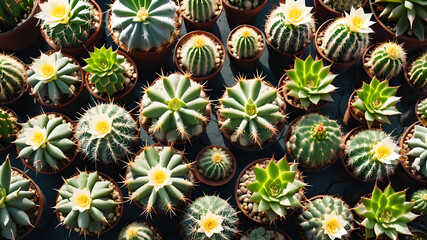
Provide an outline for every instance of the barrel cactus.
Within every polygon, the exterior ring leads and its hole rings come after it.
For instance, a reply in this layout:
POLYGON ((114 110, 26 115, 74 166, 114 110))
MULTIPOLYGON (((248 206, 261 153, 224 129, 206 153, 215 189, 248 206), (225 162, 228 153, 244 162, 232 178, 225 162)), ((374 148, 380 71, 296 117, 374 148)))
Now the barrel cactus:
POLYGON ((351 10, 351 7, 357 8, 362 6, 363 1, 361 0, 324 0, 325 3, 333 9, 337 11, 342 12, 347 11, 347 12, 351 10))
POLYGON ((369 26, 375 23, 370 20, 372 13, 365 14, 362 7, 356 10, 352 7, 350 14, 345 13, 346 17, 335 19, 326 29, 323 37, 319 40, 323 43, 319 47, 328 58, 336 62, 343 62, 345 63, 354 61, 360 58, 369 45, 369 33, 374 32, 369 26))
POLYGON ((128 187, 131 200, 140 204, 145 209, 144 213, 151 215, 152 212, 158 211, 174 212, 174 207, 180 203, 187 201, 186 197, 193 185, 193 180, 190 170, 190 166, 182 155, 175 148, 158 146, 149 146, 144 148, 141 152, 134 157, 134 160, 129 163, 125 183, 128 187))
POLYGON ((101 161, 105 164, 113 163, 117 164, 119 160, 124 160, 129 153, 130 155, 130 148, 135 144, 137 137, 137 123, 130 114, 123 108, 111 103, 107 104, 99 104, 87 110, 79 120, 76 130, 76 138, 81 142, 81 149, 87 157, 95 161, 101 161))
POLYGON ((350 140, 346 142, 345 151, 344 149, 347 159, 347 164, 351 169, 352 173, 356 176, 365 180, 370 180, 381 179, 392 174, 399 160, 400 156, 398 153, 400 149, 393 141, 393 139, 383 131, 370 129, 371 130, 364 130, 355 134, 350 140))
POLYGON ((307 203, 303 208, 302 212, 299 216, 297 221, 302 231, 303 239, 318 240, 322 240, 347 239, 350 235, 353 229, 353 217, 350 210, 347 206, 341 199, 328 196, 324 196, 324 197, 316 199, 307 203))
POLYGON ((7 109, 1 108, 0 109, 0 147, 4 147, 10 144, 13 140, 17 132, 17 128, 18 122, 17 124, 17 119, 11 111, 7 109))
POLYGON ((386 79, 392 78, 398 75, 406 64, 406 53, 402 46, 396 43, 392 42, 387 42, 381 44, 374 48, 369 60, 365 65, 370 70, 368 70, 371 75, 377 77, 381 79, 386 79))
POLYGON ((178 27, 179 15, 177 11, 178 7, 173 1, 167 0, 154 0, 150 1, 140 0, 116 0, 111 7, 111 27, 114 32, 112 36, 115 41, 120 43, 118 45, 127 50, 131 50, 148 51, 172 42, 178 33, 174 33, 178 27))
POLYGON ((6 102, 10 101, 21 93, 25 86, 27 77, 25 67, 23 63, 17 59, 9 55, 4 54, 0 54, 0 102, 6 102))
POLYGON ((231 47, 231 51, 236 58, 241 59, 253 58, 258 53, 263 49, 263 36, 257 33, 253 28, 244 26, 245 27, 239 27, 232 35, 229 43, 228 43, 231 47))
POLYGON ((262 4, 262 3, 267 0, 227 0, 227 2, 237 9, 242 10, 251 10, 256 8, 262 4))
POLYGON ((384 237, 381 235, 385 235, 393 240, 397 239, 398 234, 412 235, 407 226, 408 222, 409 223, 419 216, 411 212, 412 208, 416 204, 412 202, 405 202, 406 198, 406 191, 395 192, 390 183, 384 190, 383 193, 376 185, 373 191, 371 198, 362 198, 363 203, 356 206, 353 210, 364 220, 360 223, 365 229, 365 236, 367 239, 372 238, 384 237))
POLYGON ((417 116, 421 119, 422 124, 425 126, 427 126, 427 98, 425 98, 418 103, 416 111, 417 116))
POLYGON ((67 122, 62 116, 58 116, 54 114, 42 114, 33 118, 32 118, 26 123, 22 125, 22 130, 17 135, 16 145, 19 151, 19 156, 32 165, 38 171, 42 170, 53 171, 59 170, 67 164, 75 154, 76 146, 76 142, 73 137, 73 129, 74 127, 71 122, 67 122))
MULTIPOLYGON (((95 23, 95 12, 94 7, 88 0, 48 0, 44 3, 40 3, 40 7, 41 11, 34 16, 42 20, 41 27, 45 34, 53 41, 55 45, 63 47, 72 48, 76 47, 80 45, 90 38, 94 31, 96 24, 102 24, 100 23, 95 23)), ((103 13, 97 13, 98 15, 103 13)))
POLYGON ((79 66, 75 64, 71 58, 65 56, 60 52, 56 52, 50 55, 42 53, 39 59, 35 59, 27 72, 28 78, 27 83, 33 87, 32 92, 38 96, 42 100, 50 100, 55 106, 65 102, 68 99, 75 94, 76 86, 70 87, 76 83, 82 81, 80 72, 78 72, 79 66))
POLYGON ((266 40, 279 51, 283 53, 295 53, 299 52, 309 45, 313 38, 315 33, 315 20, 310 12, 313 7, 305 7, 305 0, 287 0, 285 4, 280 3, 280 6, 273 10, 271 14, 268 17, 265 27, 266 40))
POLYGON ((220 115, 218 122, 219 126, 230 136, 229 140, 242 146, 261 146, 266 142, 270 140, 281 130, 280 128, 285 118, 284 109, 284 103, 276 88, 266 82, 259 76, 253 79, 240 78, 236 84, 231 87, 227 88, 223 96, 219 101, 220 103, 218 112, 220 115))
POLYGON ((61 221, 60 224, 64 225, 68 228, 84 234, 100 234, 106 228, 115 222, 114 217, 108 217, 112 215, 116 216, 115 212, 117 208, 121 208, 123 200, 119 193, 120 190, 115 188, 114 183, 109 180, 102 177, 96 172, 81 172, 74 177, 67 179, 63 185, 58 191, 59 194, 56 203, 55 209, 58 213, 61 221))
POLYGON ((158 240, 158 238, 156 238, 156 233, 149 224, 148 224, 144 222, 132 222, 121 230, 119 233, 118 240, 158 240))
POLYGON ((407 155, 415 158, 414 162, 412 163, 412 167, 414 167, 420 174, 426 178, 427 178, 427 128, 422 126, 416 125, 415 124, 414 130, 415 128, 415 131, 412 138, 407 141, 408 145, 411 150, 407 153, 407 155))
POLYGON ((227 151, 219 147, 211 147, 202 152, 198 161, 199 170, 202 175, 206 178, 212 180, 218 181, 226 178, 231 175, 233 171, 234 163, 232 157, 227 151))
POLYGON ((202 133, 209 120, 210 104, 209 100, 206 96, 202 85, 191 80, 190 75, 183 75, 179 73, 175 73, 168 76, 161 77, 150 86, 146 88, 142 99, 140 115, 140 121, 143 126, 148 129, 148 133, 153 135, 160 141, 165 142, 186 141, 202 133))
POLYGON ((34 5, 34 0, 18 0, 20 1, 12 0, 5 0, 0 2, 0 32, 6 32, 16 27, 21 19, 22 18, 23 18, 25 14, 29 14, 32 10, 34 5))
POLYGON ((422 214, 426 214, 427 212, 427 190, 423 189, 422 189, 413 193, 412 198, 411 196, 411 201, 415 203, 414 208, 414 210, 419 212, 422 214))
POLYGON ((318 114, 303 115, 291 128, 290 131, 291 131, 289 139, 286 143, 287 148, 291 151, 296 161, 309 168, 318 169, 323 167, 331 163, 339 153, 341 148, 342 133, 338 124, 334 121, 325 116, 318 114))
POLYGON ((426 53, 415 59, 415 61, 413 62, 408 70, 408 74, 410 83, 416 88, 418 89, 422 89, 426 87, 427 81, 427 51, 426 53))
POLYGON ((191 240, 203 240, 207 239, 218 240, 226 240, 233 239, 238 231, 238 220, 237 213, 233 207, 225 200, 216 196, 205 196, 197 199, 193 202, 185 209, 183 217, 181 221, 181 228, 186 239, 191 240))
POLYGON ((222 8, 220 0, 183 0, 181 8, 186 16, 193 21, 198 22, 207 22, 211 20, 213 18, 220 13, 221 8, 222 8))

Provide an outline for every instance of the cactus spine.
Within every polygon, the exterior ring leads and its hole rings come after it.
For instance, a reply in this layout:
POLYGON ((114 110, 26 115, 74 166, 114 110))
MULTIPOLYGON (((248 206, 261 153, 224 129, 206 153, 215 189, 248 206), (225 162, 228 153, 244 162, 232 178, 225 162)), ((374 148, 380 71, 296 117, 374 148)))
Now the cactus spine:
POLYGON ((184 69, 189 72, 193 74, 193 76, 205 76, 209 75, 212 71, 214 69, 219 66, 220 60, 220 55, 217 49, 217 44, 214 40, 207 36, 202 34, 193 35, 186 43, 184 43, 181 49, 182 57, 182 64, 184 69))
POLYGON ((427 126, 427 99, 424 99, 420 101, 417 106, 417 115, 421 120, 422 124, 425 126, 427 126))
POLYGON ((422 189, 413 193, 412 198, 411 196, 411 201, 415 203, 414 208, 414 209, 422 214, 427 214, 427 191, 426 189, 422 189))
POLYGON ((13 114, 9 111, 5 109, 0 108, 0 146, 5 146, 9 144, 13 139, 17 131, 16 126, 17 128, 17 120, 13 114))
POLYGON ((19 94, 24 87, 26 83, 26 79, 27 77, 25 68, 22 62, 9 55, 0 54, 0 102, 7 102, 11 100, 19 94))
POLYGON ((427 53, 426 53, 416 59, 410 68, 408 74, 410 82, 418 89, 425 88, 427 83, 427 53))
POLYGON ((212 147, 203 152, 200 157, 198 164, 199 166, 199 170, 204 177, 208 179, 215 180, 221 180, 226 178, 232 173, 233 169, 233 163, 232 156, 230 156, 228 152, 221 148, 216 147, 212 147))
POLYGON ((17 25, 19 23, 19 19, 23 17, 25 13, 30 13, 34 5, 34 0, 2 0, 4 1, 0 1, 0 32, 5 32, 10 30, 17 26, 17 25))
POLYGON ((206 22, 212 19, 217 14, 218 8, 219 10, 218 5, 220 4, 218 0, 184 0, 182 6, 183 12, 192 20, 198 22, 206 22))
POLYGON ((263 46, 263 37, 260 35, 253 29, 249 27, 241 27, 233 33, 231 39, 231 43, 232 51, 235 55, 239 59, 251 58, 255 56, 257 52, 261 50, 263 46))
POLYGON ((376 47, 372 53, 370 60, 366 64, 366 66, 370 67, 370 71, 371 75, 375 76, 382 79, 388 78, 392 78, 398 75, 401 71, 403 67, 406 63, 406 55, 405 51, 402 46, 392 42, 386 42, 388 43, 383 43, 376 47))
POLYGON ((146 222, 132 222, 120 231, 119 235, 118 240, 153 240, 158 239, 154 237, 156 233, 152 230, 150 225, 145 223, 146 222))
POLYGON ((351 10, 351 6, 352 7, 356 8, 361 7, 363 1, 361 0, 325 0, 324 2, 329 5, 335 10, 342 12, 346 11, 347 12, 351 10))

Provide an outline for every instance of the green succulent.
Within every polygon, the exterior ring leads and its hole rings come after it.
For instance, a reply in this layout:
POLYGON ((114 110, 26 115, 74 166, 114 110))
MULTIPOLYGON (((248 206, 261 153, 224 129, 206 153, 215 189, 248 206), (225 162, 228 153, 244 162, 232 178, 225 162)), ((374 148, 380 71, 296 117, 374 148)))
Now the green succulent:
POLYGON ((415 131, 412 138, 407 141, 409 147, 411 150, 406 154, 409 156, 415 157, 415 159, 412 164, 412 167, 416 169, 420 174, 426 178, 427 178, 427 128, 422 126, 416 125, 415 124, 414 130, 415 128, 415 131))
POLYGON ((416 111, 417 116, 421 119, 422 124, 425 126, 427 126, 427 98, 425 98, 418 103, 416 111))
POLYGON ((427 191, 426 189, 423 189, 419 190, 412 194, 411 201, 415 203, 414 207, 414 211, 415 210, 423 214, 427 214, 427 191))
POLYGON ((0 1, 0 32, 5 32, 10 30, 17 26, 17 23, 18 25, 20 19, 25 13, 29 13, 33 8, 34 4, 34 0, 4 0, 0 1))

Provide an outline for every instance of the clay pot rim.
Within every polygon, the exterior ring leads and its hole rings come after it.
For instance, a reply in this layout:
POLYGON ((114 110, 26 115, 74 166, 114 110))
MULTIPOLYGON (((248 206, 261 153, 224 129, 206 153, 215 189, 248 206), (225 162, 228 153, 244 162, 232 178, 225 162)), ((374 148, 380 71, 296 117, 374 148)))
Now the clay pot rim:
MULTIPOLYGON (((329 7, 329 6, 325 4, 323 0, 314 0, 314 1, 319 3, 322 7, 333 13, 333 14, 340 15, 344 16, 344 12, 341 12, 329 7)), ((363 0, 363 2, 360 8, 364 8, 368 2, 368 0, 363 0)))
MULTIPOLYGON (((134 223, 144 224, 148 226, 149 227, 153 227, 154 231, 160 235, 161 239, 164 239, 164 237, 162 233, 158 227, 154 224, 148 221, 136 220, 134 221, 132 221, 123 226, 118 232, 117 235, 118 236, 119 236, 122 231, 131 224, 134 223)), ((118 240, 119 238, 117 237, 117 238, 118 240)))
MULTIPOLYGON (((74 154, 64 166, 56 171, 52 169, 52 171, 45 171, 43 170, 37 171, 35 167, 29 163, 25 162, 24 158, 20 157, 22 163, 28 168, 36 172, 37 173, 46 174, 48 175, 57 174, 61 172, 70 166, 71 164, 76 158, 77 157, 81 147, 80 142, 75 136, 76 123, 74 121, 64 114, 55 112, 45 112, 47 113, 42 113, 32 117, 32 118, 27 119, 29 120, 38 117, 42 115, 48 115, 53 114, 57 116, 58 117, 63 117, 63 119, 70 123, 71 123, 72 127, 73 134, 72 139, 74 139, 75 144, 76 148, 74 154)), ((16 145, 16 150, 19 156, 20 151, 16 145)), ((48 168, 52 168, 48 165, 47 166, 48 168)), ((20 132, 19 130, 18 133, 20 132)))
POLYGON ((20 131, 22 127, 21 126, 18 122, 18 116, 15 111, 14 111, 10 108, 4 106, 0 106, 0 110, 5 110, 6 112, 10 112, 16 119, 17 130, 15 134, 14 135, 13 139, 8 145, 1 147, 0 148, 0 152, 3 152, 8 151, 13 148, 14 144, 15 145, 14 141, 16 140, 16 134, 20 131))
POLYGON ((27 19, 19 26, 18 26, 13 29, 3 33, 0 33, 0 39, 10 37, 16 35, 17 33, 22 31, 26 29, 25 28, 30 22, 29 20, 33 18, 34 18, 34 16, 39 9, 40 0, 34 0, 34 4, 32 10, 29 15, 27 19))
MULTIPOLYGON (((28 79, 28 76, 26 70, 25 73, 25 80, 23 85, 21 89, 21 92, 14 98, 6 102, 0 102, 0 106, 6 106, 16 102, 17 101, 21 98, 28 89, 28 85, 26 83, 28 79)), ((7 56, 10 57, 15 60, 22 65, 23 68, 26 69, 26 66, 21 60, 14 56, 10 55, 7 56)), ((34 0, 37 1, 39 0, 34 0)))
POLYGON ((194 167, 193 172, 196 178, 201 182, 209 186, 221 186, 229 182, 234 176, 236 172, 237 168, 237 163, 236 159, 233 154, 228 148, 218 145, 208 145, 198 152, 194 162, 194 167), (202 154, 207 150, 214 148, 220 148, 226 152, 231 157, 233 164, 232 173, 231 171, 230 175, 223 179, 217 180, 213 180, 205 178, 198 170, 200 168, 199 166, 199 162, 202 154))
MULTIPOLYGON (((227 51, 230 57, 231 58, 236 61, 241 62, 247 63, 255 61, 261 57, 261 56, 265 50, 265 37, 262 31, 257 28, 257 27, 250 25, 246 24, 245 24, 237 26, 233 29, 232 29, 227 38, 227 51), (233 35, 238 29, 243 28, 243 27, 247 27, 252 29, 258 34, 262 37, 262 43, 263 41, 262 47, 263 48, 257 52, 254 57, 250 58, 242 58, 244 59, 237 58, 232 54, 230 45, 229 44, 233 35)), ((267 0, 264 1, 267 2, 267 0)), ((228 0, 223 0, 226 1, 228 0)))
MULTIPOLYGON (((413 128, 417 125, 423 126, 422 122, 421 121, 417 121, 408 127, 402 136, 400 140, 400 146, 399 144, 400 149, 399 153, 400 153, 401 157, 400 155, 399 162, 400 164, 407 174, 408 175, 410 176, 412 180, 419 183, 426 184, 427 182, 427 178, 426 180, 417 178, 406 168, 404 164, 403 153, 403 144, 404 146, 406 136, 408 135, 413 128)), ((406 156, 409 158, 407 155, 406 156)))
MULTIPOLYGON (((410 58, 407 61, 405 65, 403 70, 404 74, 404 77, 406 82, 411 88, 413 90, 420 95, 424 96, 423 97, 427 96, 427 91, 425 92, 421 91, 413 85, 409 79, 410 79, 408 74, 409 70, 409 68, 414 61, 424 53, 423 51, 420 51, 410 58)), ((426 42, 427 44, 427 39, 426 42)))
MULTIPOLYGON (((282 230, 281 229, 269 226, 254 226, 249 229, 245 230, 242 234, 242 236, 244 236, 254 230, 260 227, 262 227, 270 231, 274 231, 279 233, 285 236, 285 240, 292 240, 292 238, 286 233, 282 230)), ((242 237, 238 238, 241 239, 241 238, 242 237)))
MULTIPOLYGON (((223 10, 223 5, 221 0, 218 0, 219 12, 219 13, 214 16, 214 17, 207 21, 201 22, 195 21, 186 16, 185 11, 181 10, 181 16, 183 17, 184 21, 187 21, 192 23, 196 25, 197 24, 203 24, 214 23, 217 21, 223 10)), ((177 0, 178 3, 177 4, 179 8, 181 8, 183 4, 183 0, 177 0)))
MULTIPOLYGON (((101 177, 108 181, 112 183, 114 187, 118 192, 120 197, 120 201, 118 205, 116 205, 120 207, 120 214, 116 221, 111 225, 107 227, 102 231, 99 234, 95 233, 83 233, 83 235, 88 236, 98 236, 104 234, 108 232, 112 229, 117 226, 123 215, 124 209, 124 198, 120 188, 116 182, 109 176, 108 175, 98 171, 82 171, 89 174, 95 172, 101 177)), ((60 211, 55 210, 55 212, 57 219, 60 224, 62 223, 60 219, 59 212, 60 211)), ((69 179, 74 178, 79 175, 80 175, 80 172, 74 174, 67 178, 67 180, 69 179)), ((74 228, 70 228, 66 225, 65 224, 66 229, 69 229, 76 233, 80 234, 82 234, 74 230, 74 228)), ((57 196, 55 202, 55 207, 58 203, 58 199, 60 195, 58 191, 57 196)), ((58 190, 62 188, 64 186, 65 182, 64 182, 58 190)))
POLYGON ((222 5, 225 6, 227 7, 225 8, 231 8, 237 11, 241 11, 244 14, 248 15, 252 14, 256 14, 257 12, 261 7, 262 10, 265 6, 268 0, 264 0, 264 2, 256 7, 256 8, 249 10, 243 10, 236 8, 229 3, 228 2, 227 0, 222 0, 222 5))
POLYGON ((422 121, 418 114, 417 115, 417 110, 419 103, 427 99, 427 97, 422 97, 418 99, 414 107, 415 109, 415 111, 414 112, 417 118, 417 121, 423 122, 422 121))
POLYGON ((176 45, 173 53, 173 57, 176 68, 177 67, 178 71, 184 74, 187 74, 187 71, 183 69, 177 57, 177 50, 181 48, 183 44, 185 44, 189 38, 193 36, 194 35, 204 35, 208 37, 221 46, 222 54, 220 61, 220 65, 212 72, 209 75, 205 76, 192 76, 191 79, 197 82, 210 81, 208 80, 212 81, 214 77, 218 75, 223 67, 223 66, 225 62, 225 57, 226 53, 225 48, 221 40, 219 40, 216 36, 209 32, 201 30, 197 30, 184 34, 178 41, 176 45))

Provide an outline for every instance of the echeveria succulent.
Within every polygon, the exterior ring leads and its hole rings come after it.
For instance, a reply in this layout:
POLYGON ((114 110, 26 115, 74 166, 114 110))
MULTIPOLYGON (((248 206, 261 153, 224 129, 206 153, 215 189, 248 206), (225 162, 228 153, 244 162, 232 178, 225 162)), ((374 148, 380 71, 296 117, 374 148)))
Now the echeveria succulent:
POLYGON ((412 165, 418 172, 426 178, 427 178, 427 128, 422 126, 416 125, 415 124, 414 130, 415 128, 415 131, 412 138, 407 141, 409 147, 411 150, 406 154, 409 156, 415 157, 415 159, 412 165))

